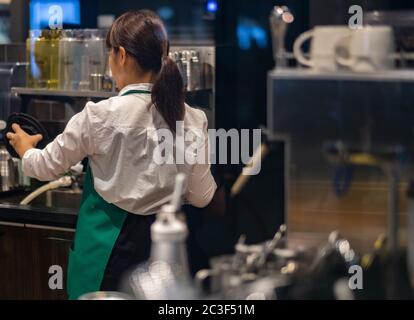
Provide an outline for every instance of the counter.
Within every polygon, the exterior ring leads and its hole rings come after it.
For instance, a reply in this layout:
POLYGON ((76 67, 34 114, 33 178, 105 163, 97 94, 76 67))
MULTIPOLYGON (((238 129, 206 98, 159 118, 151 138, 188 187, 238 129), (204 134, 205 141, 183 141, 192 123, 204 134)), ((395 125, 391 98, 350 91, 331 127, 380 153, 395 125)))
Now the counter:
POLYGON ((76 227, 78 211, 79 210, 66 208, 50 208, 38 206, 22 206, 17 204, 25 197, 26 193, 16 193, 12 195, 0 196, 0 225, 45 229, 74 232, 76 227))
POLYGON ((31 206, 22 206, 18 204, 27 196, 28 192, 20 192, 12 194, 0 196, 0 281, 2 285, 0 289, 0 300, 14 300, 18 299, 31 300, 67 300, 65 286, 52 291, 49 286, 51 266, 60 266, 62 270, 62 276, 66 275, 69 249, 73 243, 75 229, 77 221, 77 209, 49 208, 42 204, 47 197, 41 198, 31 206))

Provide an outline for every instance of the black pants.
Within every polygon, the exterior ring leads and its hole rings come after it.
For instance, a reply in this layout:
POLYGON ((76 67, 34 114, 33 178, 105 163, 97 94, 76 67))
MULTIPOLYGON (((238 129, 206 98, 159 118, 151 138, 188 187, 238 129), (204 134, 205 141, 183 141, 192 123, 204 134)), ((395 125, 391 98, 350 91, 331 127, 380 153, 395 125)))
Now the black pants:
MULTIPOLYGON (((124 225, 116 242, 107 266, 101 286, 101 291, 118 291, 122 280, 126 272, 132 271, 133 268, 148 260, 150 256, 151 246, 151 233, 150 235, 151 225, 155 222, 156 216, 142 216, 129 214, 124 223, 124 225)), ((189 236, 187 240, 187 248, 188 260, 191 274, 194 276, 199 270, 209 268, 209 257, 200 246, 198 237, 199 231, 203 224, 202 219, 201 210, 190 206, 183 206, 183 212, 185 213, 189 232, 189 236)))
POLYGON ((126 273, 135 267, 149 259, 151 247, 151 238, 150 229, 155 220, 155 216, 142 216, 129 214, 125 221, 122 229, 113 249, 112 253, 105 271, 104 277, 101 286, 101 291, 116 291, 120 290, 121 282, 126 273))

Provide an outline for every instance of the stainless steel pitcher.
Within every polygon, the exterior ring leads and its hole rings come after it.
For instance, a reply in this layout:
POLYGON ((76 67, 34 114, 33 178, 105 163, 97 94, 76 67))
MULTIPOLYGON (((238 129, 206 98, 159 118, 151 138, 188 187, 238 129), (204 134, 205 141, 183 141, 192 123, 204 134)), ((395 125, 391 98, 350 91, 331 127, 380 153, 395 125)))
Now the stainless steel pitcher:
POLYGON ((24 180, 20 178, 23 176, 20 172, 19 167, 20 160, 12 158, 4 146, 0 146, 0 178, 1 182, 0 187, 1 187, 0 192, 7 192, 18 189, 24 186, 22 182, 24 180))

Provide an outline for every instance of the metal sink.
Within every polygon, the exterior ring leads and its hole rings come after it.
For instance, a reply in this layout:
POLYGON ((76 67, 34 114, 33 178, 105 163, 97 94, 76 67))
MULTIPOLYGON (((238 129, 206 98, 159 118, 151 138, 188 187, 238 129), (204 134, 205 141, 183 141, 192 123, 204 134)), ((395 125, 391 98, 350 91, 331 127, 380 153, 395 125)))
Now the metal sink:
POLYGON ((80 190, 64 189, 59 189, 57 190, 49 191, 35 199, 30 205, 34 207, 59 208, 72 209, 79 209, 81 202, 82 194, 80 190))

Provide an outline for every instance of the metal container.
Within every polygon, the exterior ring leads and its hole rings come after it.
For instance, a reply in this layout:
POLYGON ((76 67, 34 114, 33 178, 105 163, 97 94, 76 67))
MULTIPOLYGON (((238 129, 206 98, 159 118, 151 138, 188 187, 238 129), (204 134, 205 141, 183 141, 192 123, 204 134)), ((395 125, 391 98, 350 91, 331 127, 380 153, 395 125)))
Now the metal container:
POLYGON ((181 58, 183 70, 185 75, 184 77, 185 79, 185 86, 189 91, 190 84, 192 80, 191 77, 191 52, 189 51, 182 51, 181 54, 182 58, 181 58))
POLYGON ((191 54, 191 80, 190 87, 191 91, 199 90, 202 89, 202 65, 200 59, 200 53, 194 50, 190 52, 191 54))
POLYGON ((89 78, 90 80, 90 90, 93 91, 103 91, 103 84, 105 76, 101 74, 91 74, 89 78))
POLYGON ((183 81, 184 87, 187 87, 188 82, 187 79, 187 70, 185 64, 184 66, 183 56, 182 52, 178 51, 170 53, 170 57, 176 64, 181 74, 183 81))
POLYGON ((20 160, 12 158, 9 153, 4 146, 0 146, 0 179, 1 183, 0 184, 0 192, 7 192, 12 191, 18 189, 23 186, 23 180, 20 173, 19 166, 20 160))
POLYGON ((194 50, 188 51, 182 51, 182 59, 183 69, 186 70, 186 86, 188 91, 193 91, 201 89, 202 68, 200 60, 200 56, 198 52, 194 50))
POLYGON ((151 237, 152 241, 151 254, 151 261, 161 261, 166 263, 171 267, 175 277, 179 279, 186 279, 190 278, 187 253, 185 245, 185 242, 188 235, 188 231, 186 223, 182 221, 175 216, 175 208, 172 206, 164 206, 155 223, 151 227, 151 237))

